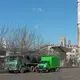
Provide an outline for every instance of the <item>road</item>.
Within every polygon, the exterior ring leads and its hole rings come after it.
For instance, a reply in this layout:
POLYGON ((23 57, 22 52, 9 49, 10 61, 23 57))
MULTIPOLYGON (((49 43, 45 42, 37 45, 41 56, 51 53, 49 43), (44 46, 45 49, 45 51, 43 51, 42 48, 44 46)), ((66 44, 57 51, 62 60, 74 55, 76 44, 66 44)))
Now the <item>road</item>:
POLYGON ((61 69, 60 72, 56 72, 46 73, 27 73, 21 74, 22 73, 15 74, 17 73, 11 74, 13 73, 8 74, 10 73, 1 73, 0 76, 0 80, 80 80, 80 68, 68 68, 66 69, 61 69))

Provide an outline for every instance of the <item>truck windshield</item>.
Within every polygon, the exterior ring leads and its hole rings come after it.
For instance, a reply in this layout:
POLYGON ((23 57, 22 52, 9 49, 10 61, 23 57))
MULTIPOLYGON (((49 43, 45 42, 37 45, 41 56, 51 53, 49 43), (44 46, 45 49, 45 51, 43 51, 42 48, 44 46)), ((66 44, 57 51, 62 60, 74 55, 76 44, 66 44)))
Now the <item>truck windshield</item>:
POLYGON ((49 62, 48 61, 41 61, 40 64, 44 64, 49 62))
POLYGON ((11 57, 7 57, 7 61, 13 61, 17 60, 17 57, 15 56, 9 56, 11 57))

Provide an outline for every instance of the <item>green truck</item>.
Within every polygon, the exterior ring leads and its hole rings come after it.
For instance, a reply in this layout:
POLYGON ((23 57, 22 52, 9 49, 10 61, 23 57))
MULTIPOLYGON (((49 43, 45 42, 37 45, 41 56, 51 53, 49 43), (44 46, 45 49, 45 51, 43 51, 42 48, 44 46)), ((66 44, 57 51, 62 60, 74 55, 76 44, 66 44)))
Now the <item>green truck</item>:
MULTIPOLYGON (((17 71, 23 73, 27 71, 31 71, 29 72, 34 71, 35 66, 37 66, 37 62, 36 64, 33 60, 31 61, 29 56, 27 55, 8 55, 10 56, 6 56, 5 59, 5 70, 7 70, 9 72, 16 72, 17 71), (32 63, 32 61, 33 61, 33 62, 32 63)), ((32 59, 32 58, 31 57, 31 59, 32 59)))
MULTIPOLYGON (((6 56, 5 59, 5 69, 9 72, 13 72, 17 71, 23 73, 27 71, 32 72, 39 71, 37 72, 45 71, 43 72, 48 72, 52 70, 56 71, 56 69, 60 67, 60 57, 58 56, 52 56, 54 57, 50 56, 44 56, 39 59, 37 56, 37 59, 34 58, 29 55, 8 55, 10 56, 6 56)), ((34 56, 36 56, 35 54, 34 56)))
POLYGON ((37 71, 39 72, 43 72, 56 71, 60 66, 60 57, 58 56, 52 56, 54 57, 50 56, 43 56, 42 58, 41 56, 41 61, 40 62, 37 66, 37 71))

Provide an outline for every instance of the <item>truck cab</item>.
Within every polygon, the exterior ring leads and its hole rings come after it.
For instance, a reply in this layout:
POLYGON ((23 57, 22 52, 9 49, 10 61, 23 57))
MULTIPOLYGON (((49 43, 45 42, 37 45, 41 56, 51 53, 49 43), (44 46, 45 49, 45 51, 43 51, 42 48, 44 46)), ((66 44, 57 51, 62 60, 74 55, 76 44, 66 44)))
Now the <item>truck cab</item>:
POLYGON ((40 62, 37 66, 38 72, 43 71, 48 71, 50 66, 50 62, 48 61, 40 61, 40 62))
POLYGON ((26 65, 27 61, 26 63, 26 57, 25 57, 21 55, 9 55, 11 56, 6 56, 5 61, 5 69, 9 71, 7 72, 16 71, 23 72, 27 70, 28 68, 26 65))

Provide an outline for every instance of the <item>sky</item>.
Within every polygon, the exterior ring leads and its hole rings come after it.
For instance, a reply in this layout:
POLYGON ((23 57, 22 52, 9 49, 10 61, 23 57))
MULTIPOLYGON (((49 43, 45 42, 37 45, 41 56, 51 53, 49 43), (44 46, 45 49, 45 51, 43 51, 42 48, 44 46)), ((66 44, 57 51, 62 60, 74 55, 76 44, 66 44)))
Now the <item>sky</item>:
POLYGON ((67 40, 71 40, 72 42, 72 44, 77 44, 77 0, 0 0, 0 26, 4 25, 10 27, 10 28, 19 27, 21 28, 25 26, 29 29, 27 30, 36 31, 34 32, 38 35, 41 35, 44 39, 45 43, 56 44, 58 44, 61 36, 66 36, 67 40))

